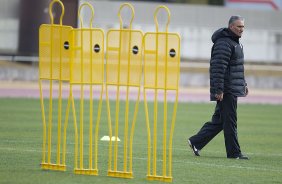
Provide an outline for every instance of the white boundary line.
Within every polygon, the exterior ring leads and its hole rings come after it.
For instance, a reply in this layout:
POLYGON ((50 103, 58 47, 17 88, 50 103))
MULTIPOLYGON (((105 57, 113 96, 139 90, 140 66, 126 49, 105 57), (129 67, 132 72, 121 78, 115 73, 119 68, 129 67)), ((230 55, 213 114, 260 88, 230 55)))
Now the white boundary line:
MULTIPOLYGON (((282 157, 282 153, 256 153, 246 152, 247 155, 255 155, 259 156, 274 157, 282 157)), ((32 141, 24 141, 8 140, 1 140, 0 143, 2 142, 11 143, 28 143, 42 145, 42 142, 32 141)), ((173 150, 184 151, 190 151, 187 144, 187 149, 177 147, 173 147, 173 150)), ((206 150, 203 152, 210 153, 221 153, 223 152, 215 151, 210 151, 206 150)), ((145 148, 147 148, 147 144, 139 144, 135 143, 135 145, 145 145, 145 148)), ((66 144, 68 145, 74 145, 74 143, 72 142, 68 143, 66 144)), ((104 146, 104 144, 99 143, 98 145, 100 146, 104 146)), ((158 150, 162 150, 162 147, 159 147, 158 150)), ((84 146, 89 146, 89 144, 84 144, 84 146)), ((122 147, 122 145, 118 145, 118 147, 122 147)), ((108 146, 107 144, 106 146, 108 146)))
MULTIPOLYGON (((242 169, 251 170, 276 172, 282 173, 282 169, 275 169, 269 168, 249 167, 237 165, 231 165, 213 164, 209 163, 197 162, 181 160, 175 160, 174 158, 173 163, 178 163, 195 165, 210 167, 229 168, 242 169)), ((0 150, 12 151, 29 152, 33 152, 40 153, 41 151, 42 150, 30 149, 21 149, 6 147, 0 147, 0 150)), ((137 157, 133 157, 134 160, 147 160, 147 158, 137 157)), ((73 154, 72 152, 68 152, 66 153, 74 155, 73 154)), ((156 161, 160 162, 163 160, 159 159, 156 161)), ((54 152, 52 151, 52 153, 56 153, 54 152)))
MULTIPOLYGON (((215 167, 230 168, 243 169, 252 170, 267 171, 278 172, 282 172, 282 169, 272 169, 264 168, 252 167, 248 167, 236 165, 230 165, 214 164, 200 162, 186 161, 174 160, 173 163, 177 163, 190 164, 194 164, 203 166, 212 167, 212 168, 215 167)), ((147 158, 133 157, 133 159, 140 160, 147 160, 147 158)), ((156 161, 160 162, 163 160, 158 160, 156 161)))

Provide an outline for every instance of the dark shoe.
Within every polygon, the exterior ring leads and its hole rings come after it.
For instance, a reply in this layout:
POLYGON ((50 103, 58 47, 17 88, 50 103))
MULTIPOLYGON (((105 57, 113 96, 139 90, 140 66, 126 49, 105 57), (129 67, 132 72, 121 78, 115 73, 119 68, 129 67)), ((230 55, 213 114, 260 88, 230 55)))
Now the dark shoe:
POLYGON ((248 156, 241 154, 238 156, 233 157, 229 157, 227 158, 236 159, 249 160, 248 156))
POLYGON ((189 139, 188 140, 188 144, 191 149, 193 152, 195 156, 200 156, 199 152, 201 151, 199 150, 193 145, 189 139))

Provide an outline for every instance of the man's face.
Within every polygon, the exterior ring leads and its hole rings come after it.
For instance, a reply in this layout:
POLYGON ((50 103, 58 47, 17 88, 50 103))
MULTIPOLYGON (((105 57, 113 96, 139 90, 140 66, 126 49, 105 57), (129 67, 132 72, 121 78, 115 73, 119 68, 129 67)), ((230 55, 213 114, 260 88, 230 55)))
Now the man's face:
POLYGON ((240 20, 237 20, 231 24, 229 28, 233 31, 231 32, 234 32, 237 36, 241 37, 243 33, 244 29, 244 21, 240 20))

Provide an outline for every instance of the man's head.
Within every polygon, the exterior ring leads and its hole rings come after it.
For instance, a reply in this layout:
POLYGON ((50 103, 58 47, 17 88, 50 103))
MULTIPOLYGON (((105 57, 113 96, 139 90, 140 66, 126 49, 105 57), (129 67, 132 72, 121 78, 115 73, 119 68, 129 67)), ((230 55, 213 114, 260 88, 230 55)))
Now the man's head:
POLYGON ((228 27, 230 30, 238 36, 241 37, 243 33, 244 29, 244 18, 240 16, 236 15, 237 16, 231 16, 229 20, 228 27))

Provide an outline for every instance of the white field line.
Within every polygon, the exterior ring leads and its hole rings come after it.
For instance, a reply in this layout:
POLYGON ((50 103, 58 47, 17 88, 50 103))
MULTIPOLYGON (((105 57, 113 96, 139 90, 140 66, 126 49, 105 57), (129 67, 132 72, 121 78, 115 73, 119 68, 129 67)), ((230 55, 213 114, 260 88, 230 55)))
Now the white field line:
MULTIPOLYGON (((282 157, 282 154, 276 153, 257 153, 243 152, 246 153, 248 155, 264 156, 269 157, 282 157)), ((188 146, 187 144, 187 149, 179 148, 172 148, 180 151, 186 151, 186 150, 190 151, 190 147, 188 150, 188 146)), ((223 153, 219 151, 210 151, 206 150, 202 152, 213 153, 223 153)))
MULTIPOLYGON (((254 167, 250 167, 235 165, 229 165, 215 164, 199 162, 188 161, 178 160, 173 160, 173 163, 192 164, 191 165, 197 164, 196 165, 211 167, 214 168, 214 167, 225 168, 232 168, 241 169, 254 170, 265 171, 278 172, 282 172, 282 169, 276 169, 264 168, 254 167)), ((133 159, 138 160, 147 160, 147 158, 133 157, 133 159)), ((159 159, 158 162, 159 162, 163 161, 159 159)))
MULTIPOLYGON (((258 153, 244 152, 248 155, 262 156, 269 157, 282 157, 282 153, 258 153)), ((24 143, 37 144, 42 145, 42 142, 34 141, 25 141, 7 140, 1 140, 0 143, 2 142, 13 143, 24 143)), ((185 148, 173 147, 173 150, 182 151, 187 151, 191 152, 190 151, 187 144, 187 149, 185 148)), ((213 153, 221 153, 223 152, 217 151, 210 151, 206 150, 202 152, 213 153)), ((147 144, 140 144, 134 143, 134 145, 143 145, 144 149, 147 149, 147 144)), ((97 145, 101 146, 108 147, 108 143, 107 145, 101 143, 97 145)), ((72 142, 68 143, 66 144, 68 145, 74 145, 74 143, 72 142)), ((123 147, 123 143, 122 143, 117 146, 119 147, 123 147)), ((163 149, 162 147, 158 147, 157 150, 161 150, 163 149)), ((88 146, 90 145, 85 143, 84 146, 88 146)))
MULTIPOLYGON (((257 167, 250 167, 235 165, 229 165, 215 164, 199 162, 188 161, 180 160, 175 160, 174 158, 173 163, 178 163, 185 164, 196 165, 194 164, 201 166, 210 167, 215 168, 213 167, 224 168, 232 168, 239 169, 252 170, 272 172, 277 172, 281 173, 282 171, 282 169, 263 168, 257 167)), ((29 152, 32 152, 41 153, 41 150, 31 149, 21 149, 5 147, 1 147, 0 150, 11 151, 29 152)), ((133 157, 134 160, 147 160, 147 158, 137 157, 133 157)), ((158 162, 162 162, 161 158, 156 161, 158 162)), ((71 154, 73 154, 74 153, 68 152, 66 153, 71 154)), ((119 158, 124 158, 120 156, 119 156, 119 158)), ((52 153, 55 153, 53 150, 52 153)))

